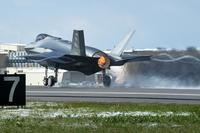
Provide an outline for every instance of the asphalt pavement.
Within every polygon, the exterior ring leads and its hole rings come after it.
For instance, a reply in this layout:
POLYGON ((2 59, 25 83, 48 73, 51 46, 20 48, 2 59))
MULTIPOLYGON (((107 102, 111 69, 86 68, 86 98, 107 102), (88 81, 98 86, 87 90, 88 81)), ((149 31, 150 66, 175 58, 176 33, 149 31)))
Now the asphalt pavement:
POLYGON ((200 104, 200 89, 192 88, 136 88, 138 87, 130 88, 126 88, 120 87, 110 88, 82 87, 54 87, 48 88, 50 87, 36 86, 27 86, 26 89, 26 96, 28 101, 51 101, 51 102, 55 101, 70 102, 68 101, 77 102, 85 101, 92 102, 124 102, 145 103, 166 103, 187 104, 200 104))

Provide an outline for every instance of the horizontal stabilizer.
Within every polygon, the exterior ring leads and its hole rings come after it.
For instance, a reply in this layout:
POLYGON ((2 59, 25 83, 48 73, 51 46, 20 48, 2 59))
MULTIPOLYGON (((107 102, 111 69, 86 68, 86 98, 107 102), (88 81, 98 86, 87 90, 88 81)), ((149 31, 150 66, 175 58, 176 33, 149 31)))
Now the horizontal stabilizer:
POLYGON ((132 62, 143 61, 150 61, 151 60, 151 56, 137 56, 129 58, 116 61, 111 65, 118 66, 119 66, 123 65, 128 62, 132 62))

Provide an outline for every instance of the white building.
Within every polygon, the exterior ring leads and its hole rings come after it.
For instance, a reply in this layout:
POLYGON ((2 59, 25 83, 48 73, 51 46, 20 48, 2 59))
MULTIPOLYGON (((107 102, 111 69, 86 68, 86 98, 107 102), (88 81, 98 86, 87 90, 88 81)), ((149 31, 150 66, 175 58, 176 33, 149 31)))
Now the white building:
POLYGON ((0 50, 6 51, 10 52, 8 51, 24 51, 24 49, 26 45, 27 44, 13 43, 0 43, 0 50))

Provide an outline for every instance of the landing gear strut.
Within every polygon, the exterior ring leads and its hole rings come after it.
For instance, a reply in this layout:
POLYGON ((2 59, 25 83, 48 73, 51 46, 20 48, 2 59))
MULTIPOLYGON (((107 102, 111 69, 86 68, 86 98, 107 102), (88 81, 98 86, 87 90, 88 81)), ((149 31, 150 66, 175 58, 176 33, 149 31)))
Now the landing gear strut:
POLYGON ((106 71, 104 70, 102 71, 103 75, 103 83, 104 87, 110 87, 111 83, 111 77, 108 75, 106 75, 106 71))
POLYGON ((58 69, 56 67, 54 71, 55 72, 55 77, 51 75, 51 76, 48 77, 48 67, 45 67, 45 76, 43 80, 43 84, 44 84, 44 86, 50 86, 51 87, 51 86, 54 86, 57 81, 57 76, 58 76, 58 69), (47 78, 48 77, 48 78, 47 78))
POLYGON ((47 73, 48 75, 48 67, 45 67, 45 76, 43 80, 44 87, 45 86, 49 85, 48 84, 48 80, 47 75, 48 77, 47 73))

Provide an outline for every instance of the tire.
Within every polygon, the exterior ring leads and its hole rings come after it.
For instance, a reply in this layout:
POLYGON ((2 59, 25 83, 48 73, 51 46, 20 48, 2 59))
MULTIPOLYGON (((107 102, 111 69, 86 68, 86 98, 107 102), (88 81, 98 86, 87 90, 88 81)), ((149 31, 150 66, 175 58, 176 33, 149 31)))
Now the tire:
POLYGON ((111 83, 111 77, 107 75, 106 74, 103 78, 103 83, 104 87, 110 87, 111 83))
POLYGON ((48 84, 48 78, 44 78, 43 81, 44 86, 47 86, 48 84))
POLYGON ((49 76, 48 79, 48 86, 52 87, 53 86, 55 85, 56 81, 54 76, 49 76))

